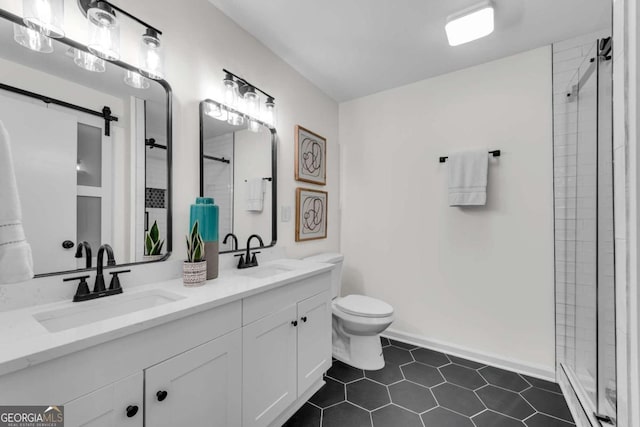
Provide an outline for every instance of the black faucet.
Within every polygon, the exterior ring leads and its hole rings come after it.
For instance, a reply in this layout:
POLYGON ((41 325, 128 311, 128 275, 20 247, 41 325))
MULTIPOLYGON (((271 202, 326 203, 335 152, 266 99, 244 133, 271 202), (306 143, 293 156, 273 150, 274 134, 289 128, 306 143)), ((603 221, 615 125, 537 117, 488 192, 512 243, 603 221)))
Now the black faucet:
POLYGON ((90 244, 86 241, 83 241, 78 244, 77 249, 75 254, 75 258, 82 258, 82 253, 84 247, 86 258, 86 269, 90 269, 92 266, 92 249, 90 244))
POLYGON ((231 243, 232 248, 230 248, 234 251, 238 249, 238 240, 234 233, 228 233, 224 238, 222 243, 225 244, 226 244, 229 237, 231 237, 233 240, 232 245, 231 243))
POLYGON ((256 234, 252 234, 247 241, 246 250, 246 254, 234 255, 241 257, 238 264, 238 268, 241 269, 253 267, 258 266, 258 262, 256 256, 257 253, 261 253, 259 251, 251 253, 251 247, 250 245, 253 238, 257 238, 260 243, 260 248, 265 247, 262 238, 256 234))
POLYGON ((107 264, 109 266, 115 266, 116 264, 112 247, 108 244, 104 244, 98 249, 97 260, 97 271, 95 283, 94 287, 93 292, 96 293, 102 292, 106 290, 103 273, 103 267, 104 253, 106 249, 108 259, 107 264))

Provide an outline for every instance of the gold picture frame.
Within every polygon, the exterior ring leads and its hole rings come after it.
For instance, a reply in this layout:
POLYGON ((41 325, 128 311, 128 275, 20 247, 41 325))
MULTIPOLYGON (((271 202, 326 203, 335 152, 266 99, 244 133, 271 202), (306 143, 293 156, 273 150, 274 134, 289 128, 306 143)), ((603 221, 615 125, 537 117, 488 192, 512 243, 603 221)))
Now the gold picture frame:
POLYGON ((296 188, 296 226, 295 241, 300 242, 327 238, 328 220, 327 216, 328 212, 328 192, 320 190, 305 188, 296 188))
POLYGON ((321 185, 326 185, 326 181, 327 143, 326 138, 299 125, 295 126, 295 180, 321 185))

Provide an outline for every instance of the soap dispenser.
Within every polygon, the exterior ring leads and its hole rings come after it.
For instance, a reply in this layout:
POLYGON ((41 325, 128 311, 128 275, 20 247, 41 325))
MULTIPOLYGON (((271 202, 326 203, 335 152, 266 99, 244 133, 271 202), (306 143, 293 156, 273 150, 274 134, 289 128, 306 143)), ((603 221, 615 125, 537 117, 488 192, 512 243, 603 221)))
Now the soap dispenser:
POLYGON ((218 277, 219 235, 219 208, 215 203, 214 198, 202 197, 198 197, 195 204, 192 204, 190 210, 190 229, 197 219, 199 223, 199 230, 205 245, 205 258, 207 262, 207 280, 214 279, 218 277))

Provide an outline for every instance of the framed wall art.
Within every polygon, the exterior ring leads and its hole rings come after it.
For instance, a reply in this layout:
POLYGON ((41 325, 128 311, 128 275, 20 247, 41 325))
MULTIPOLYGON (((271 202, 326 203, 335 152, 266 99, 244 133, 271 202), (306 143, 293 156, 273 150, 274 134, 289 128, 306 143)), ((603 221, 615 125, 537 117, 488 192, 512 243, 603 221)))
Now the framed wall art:
POLYGON ((302 188, 297 188, 296 193, 296 234, 295 239, 297 242, 310 240, 323 239, 327 237, 327 212, 328 193, 324 191, 302 188))
POLYGON ((319 135, 301 126, 297 125, 295 129, 295 180, 302 181, 322 185, 326 185, 326 139, 319 135))

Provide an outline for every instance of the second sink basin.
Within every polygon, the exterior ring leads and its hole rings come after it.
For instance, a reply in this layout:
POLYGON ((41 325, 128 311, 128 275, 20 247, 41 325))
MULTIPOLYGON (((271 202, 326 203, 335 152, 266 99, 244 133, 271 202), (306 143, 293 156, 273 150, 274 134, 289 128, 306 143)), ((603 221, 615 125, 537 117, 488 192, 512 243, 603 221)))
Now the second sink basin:
POLYGON ((184 296, 161 290, 152 290, 129 294, 123 294, 94 300, 87 302, 73 303, 73 306, 37 313, 32 316, 50 332, 56 332, 74 328, 88 324, 162 305, 182 299, 184 296))

